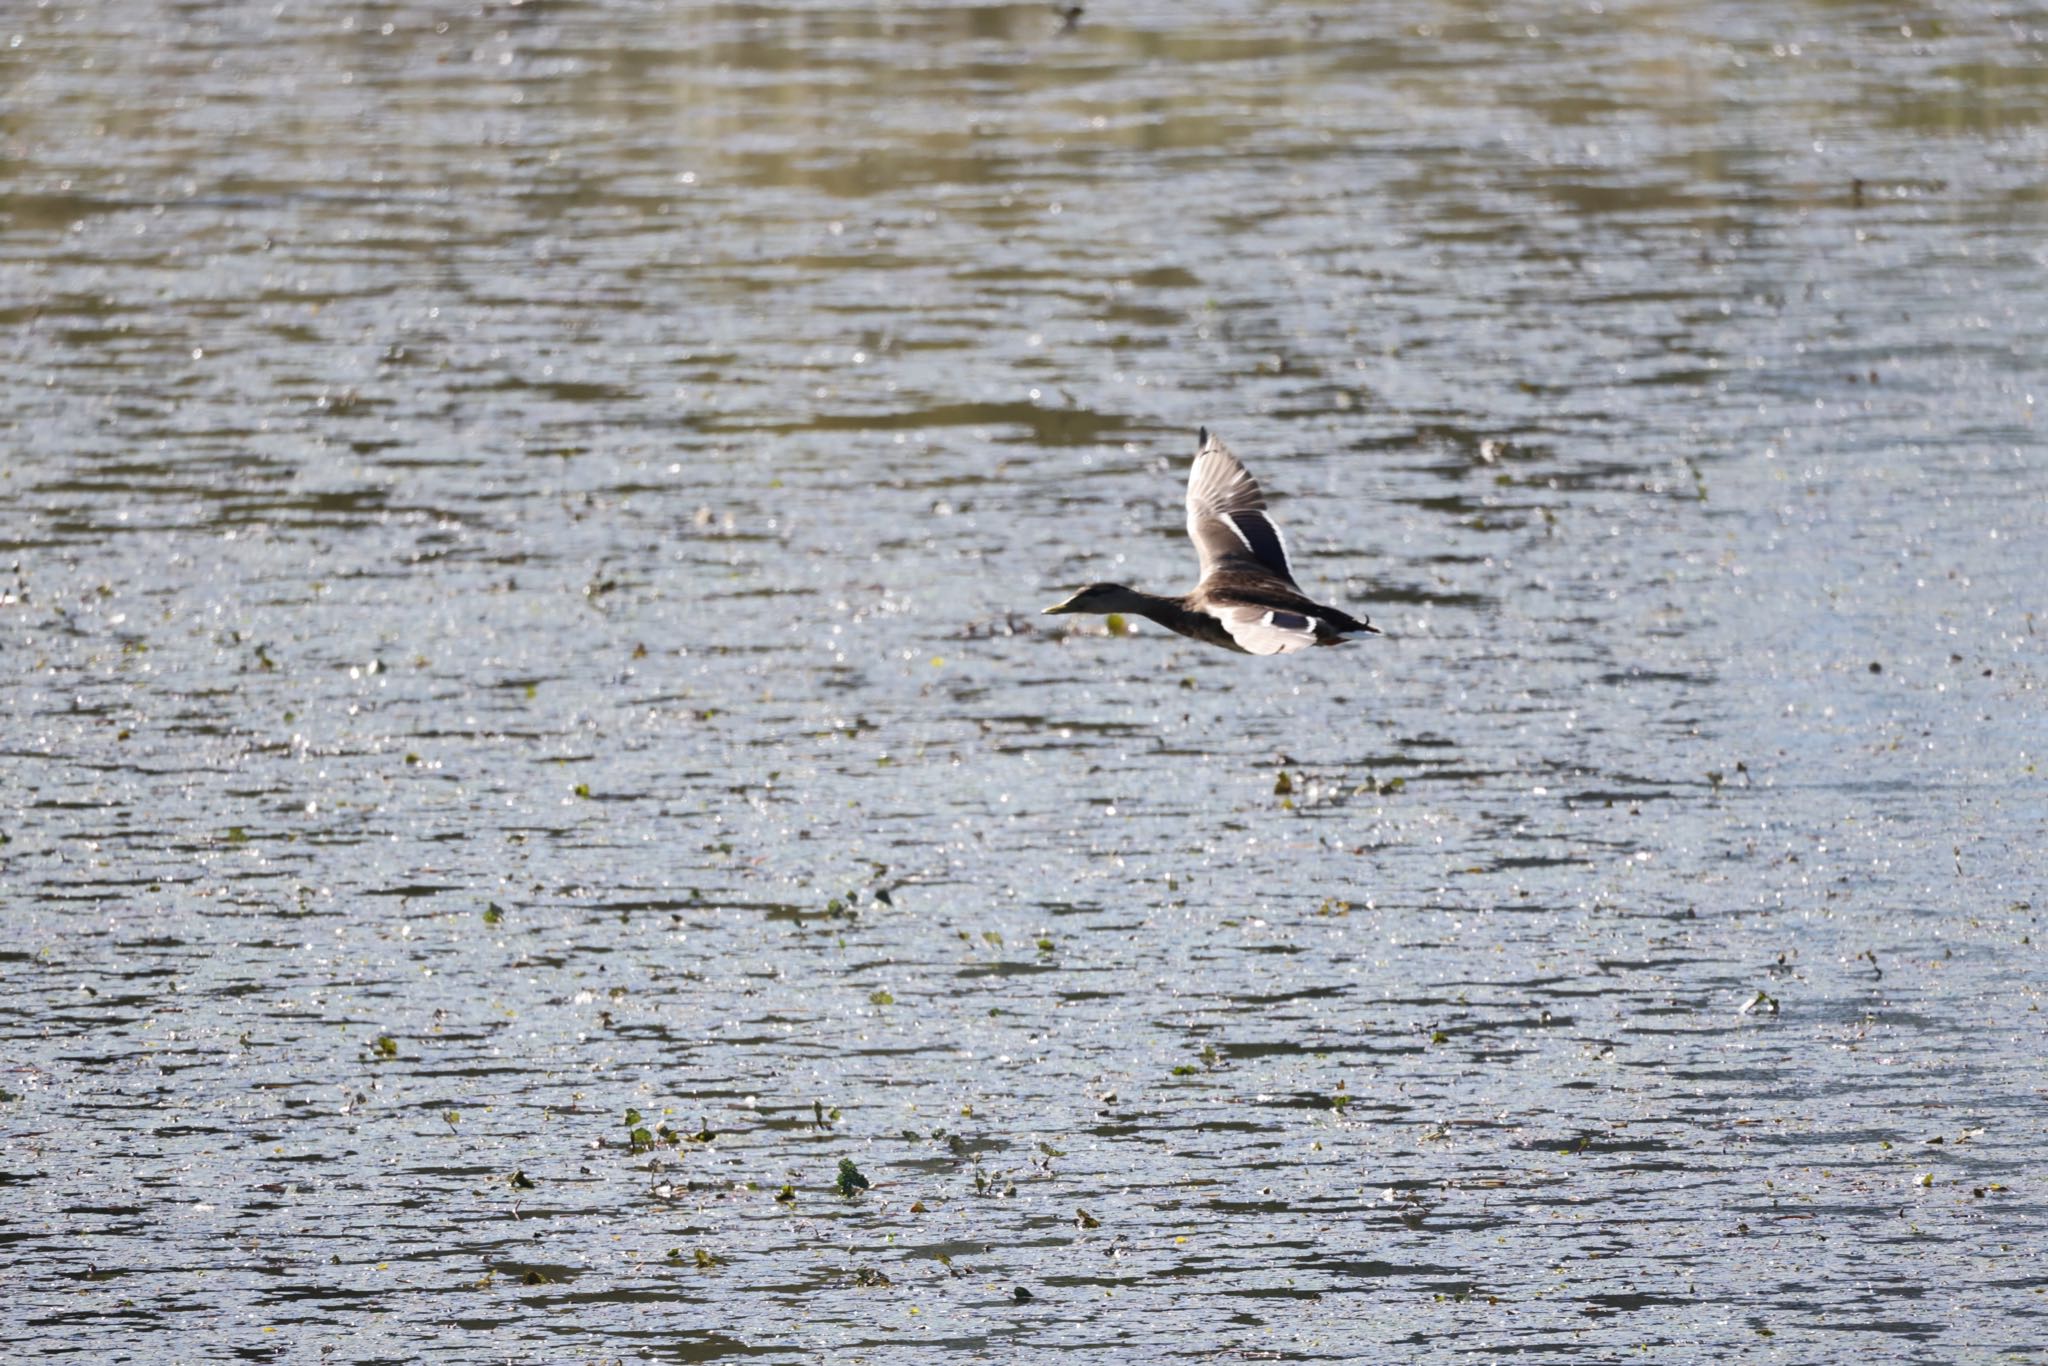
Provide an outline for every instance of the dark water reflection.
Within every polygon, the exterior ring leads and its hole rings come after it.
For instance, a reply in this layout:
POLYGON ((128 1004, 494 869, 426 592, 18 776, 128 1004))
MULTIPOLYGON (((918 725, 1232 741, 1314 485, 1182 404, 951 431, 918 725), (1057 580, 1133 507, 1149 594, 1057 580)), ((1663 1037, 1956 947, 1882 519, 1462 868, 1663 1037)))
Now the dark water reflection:
POLYGON ((1277 1358, 2033 1359, 2044 1351, 2039 881, 2044 467, 2037 439, 2048 99, 2038 16, 1868 7, 1093 7, 571 6, 271 8, 121 4, 23 9, 0 22, 2 673, 0 1108, 10 1342, 27 1356, 530 1359, 1277 1358), (1217 425, 1274 489, 1309 587, 1370 612, 1390 634, 1350 653, 1251 663, 1172 638, 1049 631, 1035 609, 1086 578, 1184 579, 1178 496, 1197 423, 1217 425), (833 1189, 843 1157, 875 1183, 855 1201, 833 1189))

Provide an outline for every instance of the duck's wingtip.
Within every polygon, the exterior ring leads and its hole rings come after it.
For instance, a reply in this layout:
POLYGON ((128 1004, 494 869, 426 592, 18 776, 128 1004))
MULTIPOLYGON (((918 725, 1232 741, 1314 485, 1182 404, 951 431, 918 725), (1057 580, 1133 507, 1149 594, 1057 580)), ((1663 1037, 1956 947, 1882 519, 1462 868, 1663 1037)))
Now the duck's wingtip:
POLYGON ((1210 438, 1210 432, 1204 424, 1198 427, 1198 452, 1209 444, 1210 438))

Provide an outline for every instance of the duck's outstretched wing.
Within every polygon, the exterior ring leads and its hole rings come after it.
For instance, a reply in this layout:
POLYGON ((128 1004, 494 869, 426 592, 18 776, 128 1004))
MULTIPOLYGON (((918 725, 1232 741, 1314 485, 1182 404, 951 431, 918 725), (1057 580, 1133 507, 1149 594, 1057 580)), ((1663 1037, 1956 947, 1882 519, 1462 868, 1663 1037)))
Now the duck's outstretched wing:
POLYGON ((1318 643, 1317 619, 1305 613, 1266 607, 1261 604, 1222 604, 1211 609, 1230 637, 1246 652, 1256 655, 1288 653, 1308 648, 1318 643))
POLYGON ((1347 644, 1355 636, 1380 632, 1368 622, 1338 608, 1316 602, 1295 589, 1273 583, 1269 575, 1257 570, 1236 575, 1227 569, 1194 596, 1201 600, 1202 609, 1219 623, 1232 642, 1248 653, 1265 655, 1291 652, 1317 645, 1331 646, 1347 644))
POLYGON ((1293 585, 1284 538, 1265 510, 1266 504, 1257 482, 1224 444, 1203 428, 1200 433, 1200 444, 1187 490, 1187 531, 1197 550, 1201 574, 1205 579, 1218 568, 1257 566, 1293 585))

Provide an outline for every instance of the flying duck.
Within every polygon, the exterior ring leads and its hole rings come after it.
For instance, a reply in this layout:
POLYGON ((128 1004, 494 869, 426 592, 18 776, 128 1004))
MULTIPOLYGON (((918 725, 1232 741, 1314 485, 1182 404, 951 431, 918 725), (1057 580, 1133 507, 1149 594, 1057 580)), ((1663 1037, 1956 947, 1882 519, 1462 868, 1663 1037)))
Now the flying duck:
POLYGON ((1356 634, 1380 634, 1369 622, 1307 598, 1292 578, 1282 534, 1268 515, 1258 483, 1221 441, 1202 428, 1187 490, 1187 528, 1198 554, 1201 578, 1194 590, 1181 597, 1160 596, 1112 583, 1092 583, 1044 610, 1045 614, 1136 614, 1192 639, 1238 652, 1265 655, 1343 644, 1356 634))

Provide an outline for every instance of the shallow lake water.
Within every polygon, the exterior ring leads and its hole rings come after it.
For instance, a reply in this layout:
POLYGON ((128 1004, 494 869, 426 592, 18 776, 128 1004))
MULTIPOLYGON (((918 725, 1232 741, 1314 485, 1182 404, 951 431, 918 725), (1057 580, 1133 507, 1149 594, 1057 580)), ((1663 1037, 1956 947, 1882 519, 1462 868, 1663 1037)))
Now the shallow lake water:
POLYGON ((19 4, 0 19, 0 925, 0 1324, 23 1359, 472 1360, 2041 1360, 2048 1352, 2048 1032, 2041 1014, 2048 473, 2038 422, 2048 353, 2048 17, 1985 6, 1088 4, 155 4, 19 4), (1357 647, 1258 660, 1038 609, 1094 578, 1179 592, 1193 577, 1180 500, 1198 424, 1218 429, 1267 485, 1305 586, 1385 629, 1357 647))

